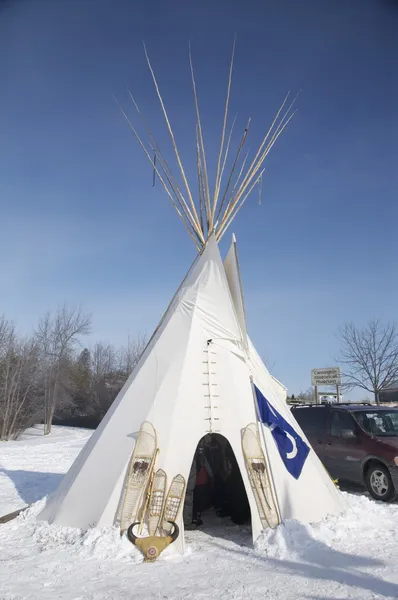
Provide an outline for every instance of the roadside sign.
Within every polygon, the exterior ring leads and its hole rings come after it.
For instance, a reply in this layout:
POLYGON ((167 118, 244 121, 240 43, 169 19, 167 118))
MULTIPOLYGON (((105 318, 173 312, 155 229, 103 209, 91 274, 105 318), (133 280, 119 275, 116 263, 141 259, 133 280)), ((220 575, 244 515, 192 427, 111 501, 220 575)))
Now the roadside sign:
POLYGON ((331 367, 329 368, 313 369, 311 372, 312 386, 335 386, 340 385, 341 381, 340 367, 331 367))

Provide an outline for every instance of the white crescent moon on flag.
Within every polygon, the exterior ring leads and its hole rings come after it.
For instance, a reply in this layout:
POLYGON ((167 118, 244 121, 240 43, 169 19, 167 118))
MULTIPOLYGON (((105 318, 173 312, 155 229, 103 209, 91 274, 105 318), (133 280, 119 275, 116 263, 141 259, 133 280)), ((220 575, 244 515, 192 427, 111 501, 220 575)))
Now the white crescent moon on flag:
POLYGON ((288 459, 292 459, 296 457, 298 452, 296 441, 289 433, 285 431, 286 435, 291 442, 292 444, 292 450, 286 454, 286 458, 288 459))

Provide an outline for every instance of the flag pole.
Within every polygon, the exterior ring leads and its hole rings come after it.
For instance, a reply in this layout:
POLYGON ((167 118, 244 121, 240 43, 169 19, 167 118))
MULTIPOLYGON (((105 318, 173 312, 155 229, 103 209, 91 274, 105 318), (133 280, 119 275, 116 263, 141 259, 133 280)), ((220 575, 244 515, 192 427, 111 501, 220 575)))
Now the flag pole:
POLYGON ((250 375, 250 380, 253 398, 254 407, 256 416, 257 424, 257 429, 260 433, 263 445, 266 460, 268 464, 268 470, 270 478, 270 483, 271 491, 276 508, 278 513, 279 521, 280 522, 282 521, 281 517, 281 513, 276 492, 276 488, 270 459, 268 452, 264 433, 263 426, 260 416, 257 398, 255 393, 253 377, 254 376, 250 375))

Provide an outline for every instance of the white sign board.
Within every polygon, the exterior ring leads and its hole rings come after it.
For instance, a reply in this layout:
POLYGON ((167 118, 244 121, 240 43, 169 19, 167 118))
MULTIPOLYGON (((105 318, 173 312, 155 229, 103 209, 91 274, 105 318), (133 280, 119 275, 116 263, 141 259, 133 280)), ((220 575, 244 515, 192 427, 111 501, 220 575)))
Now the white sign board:
POLYGON ((311 373, 312 383, 313 386, 317 386, 340 385, 341 381, 340 367, 329 367, 331 368, 313 369, 311 373))

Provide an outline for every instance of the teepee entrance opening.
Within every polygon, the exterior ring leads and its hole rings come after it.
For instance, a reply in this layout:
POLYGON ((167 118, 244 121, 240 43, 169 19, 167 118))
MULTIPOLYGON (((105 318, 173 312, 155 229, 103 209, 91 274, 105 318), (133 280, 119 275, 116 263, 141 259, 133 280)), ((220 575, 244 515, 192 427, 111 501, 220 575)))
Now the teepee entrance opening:
POLYGON ((199 441, 193 460, 187 484, 183 515, 185 529, 193 529, 200 527, 210 528, 217 527, 224 523, 233 523, 237 525, 250 525, 251 521, 250 508, 245 488, 238 464, 230 444, 226 438, 219 434, 208 434, 199 441))

